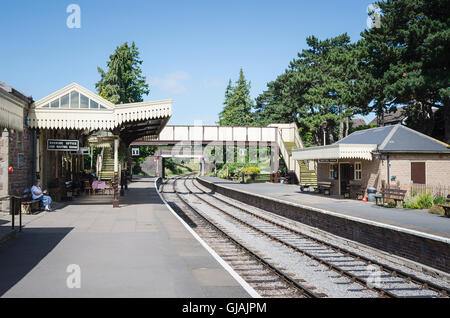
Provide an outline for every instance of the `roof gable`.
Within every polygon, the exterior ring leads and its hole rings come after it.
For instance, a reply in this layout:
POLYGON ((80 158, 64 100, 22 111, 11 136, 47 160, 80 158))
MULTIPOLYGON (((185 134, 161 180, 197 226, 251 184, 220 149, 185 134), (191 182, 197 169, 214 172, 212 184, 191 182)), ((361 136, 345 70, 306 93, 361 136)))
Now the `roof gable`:
POLYGON ((78 109, 94 109, 98 110, 107 109, 114 109, 114 104, 76 83, 73 83, 41 99, 34 103, 34 108, 65 109, 63 108, 78 109))

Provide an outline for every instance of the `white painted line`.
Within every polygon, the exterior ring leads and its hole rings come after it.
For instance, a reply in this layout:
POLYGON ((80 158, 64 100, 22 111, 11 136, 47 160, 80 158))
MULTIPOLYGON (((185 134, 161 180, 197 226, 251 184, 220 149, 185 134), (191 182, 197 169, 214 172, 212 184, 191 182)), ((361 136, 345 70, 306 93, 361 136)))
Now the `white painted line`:
POLYGON ((262 298, 253 288, 222 259, 204 240, 178 215, 170 206, 162 196, 159 191, 156 183, 159 178, 155 179, 155 188, 160 198, 171 212, 184 226, 194 237, 219 263, 244 289, 251 297, 256 298, 262 298))
POLYGON ((276 198, 255 193, 246 191, 232 187, 228 187, 223 184, 219 185, 211 181, 201 178, 204 181, 210 184, 213 184, 217 187, 221 187, 230 190, 261 198, 274 201, 280 203, 311 210, 317 212, 330 215, 337 217, 355 221, 360 223, 367 224, 388 229, 430 239, 445 243, 450 244, 450 238, 443 237, 427 233, 383 223, 357 217, 347 215, 322 209, 311 206, 304 205, 288 201, 284 201, 276 198))

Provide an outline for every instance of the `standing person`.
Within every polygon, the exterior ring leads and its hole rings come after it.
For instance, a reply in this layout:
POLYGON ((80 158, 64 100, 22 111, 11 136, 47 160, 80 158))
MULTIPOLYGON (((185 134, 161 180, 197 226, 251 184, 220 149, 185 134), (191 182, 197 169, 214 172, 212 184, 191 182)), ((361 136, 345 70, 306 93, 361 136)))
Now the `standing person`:
POLYGON ((35 200, 41 200, 41 206, 43 206, 44 207, 46 211, 53 211, 50 206, 52 202, 51 196, 47 195, 47 190, 42 191, 40 187, 40 180, 37 180, 35 185, 33 185, 31 189, 32 199, 35 200))

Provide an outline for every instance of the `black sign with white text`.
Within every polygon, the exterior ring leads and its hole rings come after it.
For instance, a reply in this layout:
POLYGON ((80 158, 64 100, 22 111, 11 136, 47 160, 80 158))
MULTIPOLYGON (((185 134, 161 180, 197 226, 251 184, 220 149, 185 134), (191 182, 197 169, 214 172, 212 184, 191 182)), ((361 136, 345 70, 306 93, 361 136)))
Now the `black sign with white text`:
POLYGON ((77 140, 64 140, 54 139, 51 139, 47 140, 47 150, 52 151, 78 151, 79 149, 79 141, 77 140))

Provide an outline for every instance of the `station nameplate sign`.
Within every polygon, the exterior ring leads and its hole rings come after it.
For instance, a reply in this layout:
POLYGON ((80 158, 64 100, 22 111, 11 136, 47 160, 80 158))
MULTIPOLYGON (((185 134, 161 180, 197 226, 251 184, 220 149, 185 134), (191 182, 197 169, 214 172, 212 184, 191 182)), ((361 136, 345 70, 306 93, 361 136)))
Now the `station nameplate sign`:
POLYGON ((47 142, 47 150, 52 151, 78 151, 79 149, 79 141, 77 140, 70 140, 52 139, 48 139, 47 142))
POLYGON ((336 163, 339 161, 336 159, 319 159, 318 162, 321 163, 336 163))

